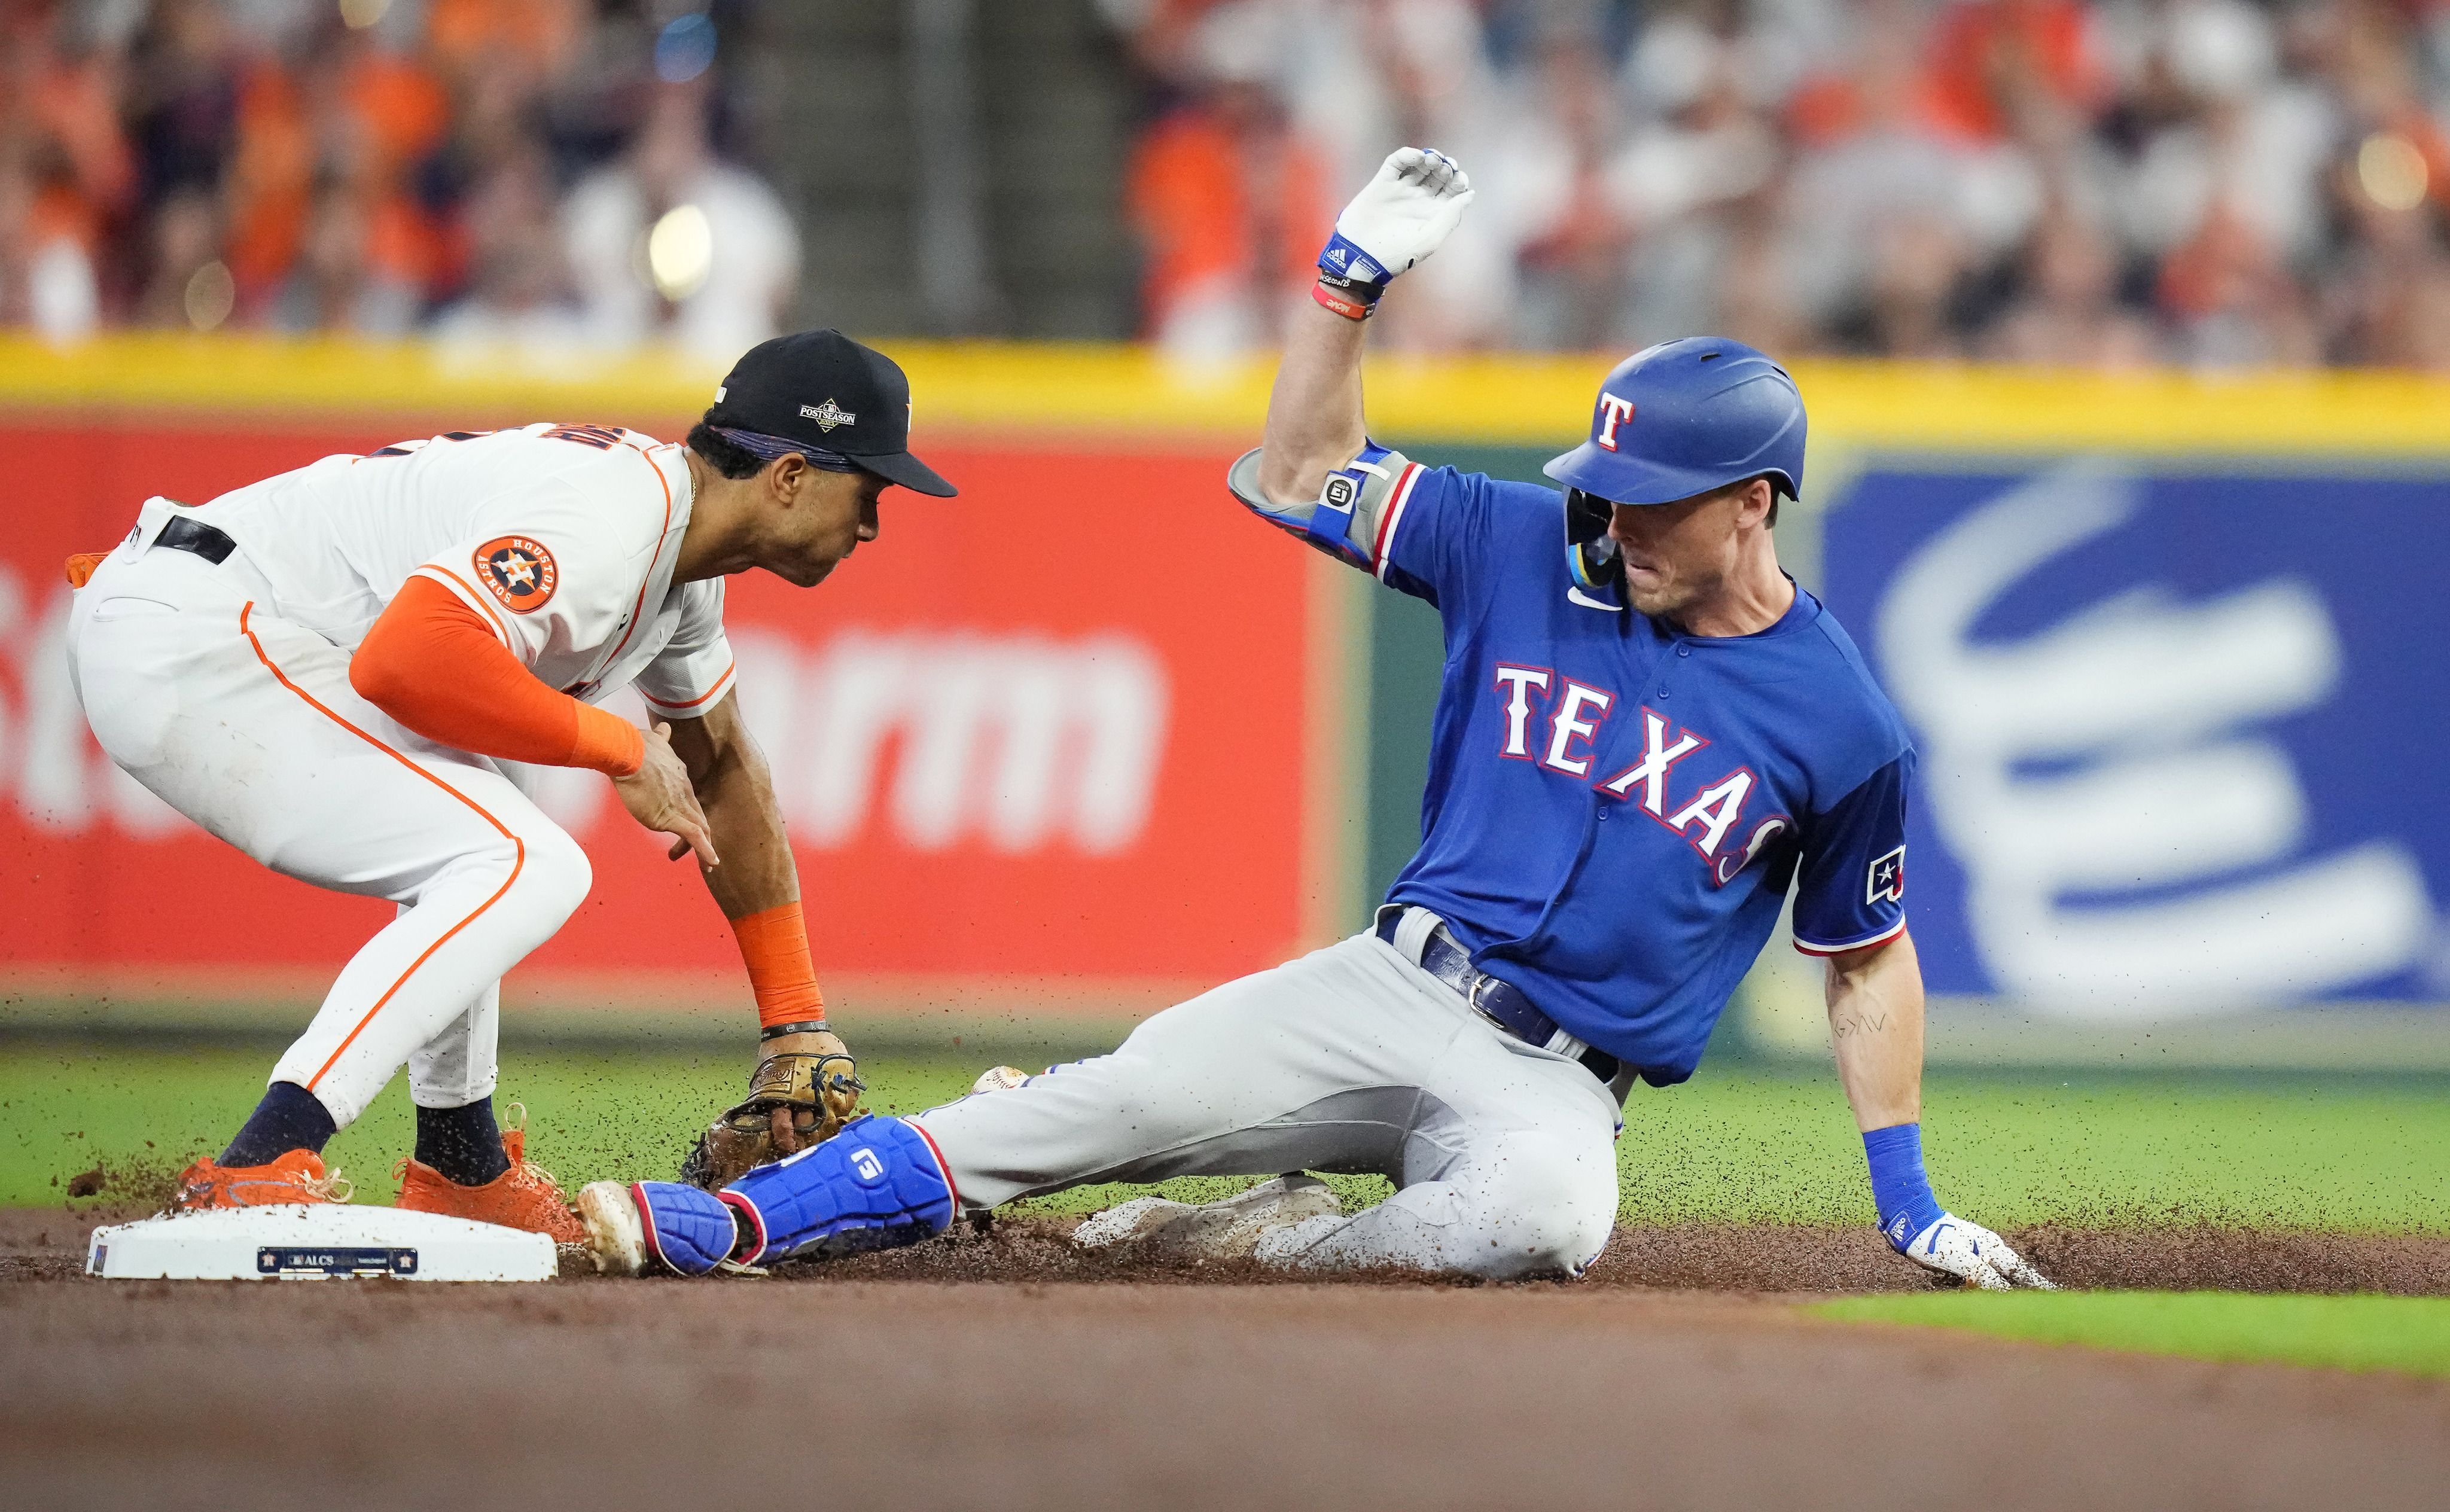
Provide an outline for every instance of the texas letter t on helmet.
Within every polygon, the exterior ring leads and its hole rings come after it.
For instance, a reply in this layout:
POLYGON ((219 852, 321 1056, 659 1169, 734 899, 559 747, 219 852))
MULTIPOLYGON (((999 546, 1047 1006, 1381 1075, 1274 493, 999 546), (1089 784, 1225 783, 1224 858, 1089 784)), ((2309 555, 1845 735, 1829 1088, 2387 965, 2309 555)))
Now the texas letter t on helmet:
POLYGON ((1766 476, 1788 497, 1799 497, 1807 428, 1803 404, 1793 378, 1775 360, 1748 346, 1720 338, 1695 337, 1662 342, 1630 357, 1607 375, 1594 402, 1589 440, 1546 464, 1546 476, 1615 504, 1666 504, 1755 476, 1766 476))

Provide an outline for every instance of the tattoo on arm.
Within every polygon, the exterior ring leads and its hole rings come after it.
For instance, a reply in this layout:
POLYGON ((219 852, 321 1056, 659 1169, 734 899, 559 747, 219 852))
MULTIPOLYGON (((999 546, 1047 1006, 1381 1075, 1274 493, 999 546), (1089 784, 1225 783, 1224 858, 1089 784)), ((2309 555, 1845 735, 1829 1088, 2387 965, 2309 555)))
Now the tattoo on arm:
POLYGON ((1836 1016, 1831 1022, 1835 1038, 1842 1039, 1855 1036, 1885 1032, 1890 1027, 1891 1017, 1887 1012, 1868 1013, 1836 1016))

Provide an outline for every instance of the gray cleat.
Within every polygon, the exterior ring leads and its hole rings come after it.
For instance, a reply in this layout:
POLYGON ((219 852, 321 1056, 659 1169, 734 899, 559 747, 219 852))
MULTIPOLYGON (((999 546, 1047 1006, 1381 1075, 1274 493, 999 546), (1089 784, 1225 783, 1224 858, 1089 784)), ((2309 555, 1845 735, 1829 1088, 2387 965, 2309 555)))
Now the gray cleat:
POLYGON ((1137 1198, 1093 1215, 1073 1231, 1072 1242, 1079 1248, 1147 1259, 1219 1260, 1251 1258, 1263 1233, 1307 1220, 1341 1212, 1339 1200, 1323 1180, 1294 1172, 1261 1183, 1239 1194, 1204 1205, 1193 1205, 1155 1196, 1137 1198))
POLYGON ((644 1268, 647 1256, 644 1229, 630 1184, 605 1179, 589 1184, 581 1190, 575 1206, 587 1232, 586 1247, 599 1273, 635 1277, 644 1268))

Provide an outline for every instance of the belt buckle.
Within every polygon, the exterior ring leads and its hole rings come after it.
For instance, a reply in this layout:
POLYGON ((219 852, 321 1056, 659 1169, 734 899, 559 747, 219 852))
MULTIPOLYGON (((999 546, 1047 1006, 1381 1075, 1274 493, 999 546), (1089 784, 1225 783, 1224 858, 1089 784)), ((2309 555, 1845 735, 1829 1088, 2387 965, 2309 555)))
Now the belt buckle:
POLYGON ((1468 1007, 1478 1016, 1508 1036, 1518 1039, 1522 1037, 1513 1028, 1481 1003, 1481 992, 1497 980, 1489 974, 1475 970, 1471 981, 1465 994, 1468 1007))

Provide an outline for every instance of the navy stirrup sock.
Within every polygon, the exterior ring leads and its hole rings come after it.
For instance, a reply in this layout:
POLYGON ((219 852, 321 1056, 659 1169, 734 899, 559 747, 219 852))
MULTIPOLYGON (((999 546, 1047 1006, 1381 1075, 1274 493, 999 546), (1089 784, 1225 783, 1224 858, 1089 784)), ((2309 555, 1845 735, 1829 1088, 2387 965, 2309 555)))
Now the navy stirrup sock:
POLYGON ((273 1081, 245 1124, 218 1159, 224 1169, 262 1166, 294 1150, 303 1149, 319 1153, 338 1130, 334 1118, 313 1095, 295 1083, 273 1081))
POLYGON ((510 1170, 490 1095, 460 1107, 442 1110, 418 1106, 415 1157, 458 1186, 485 1186, 510 1170))

